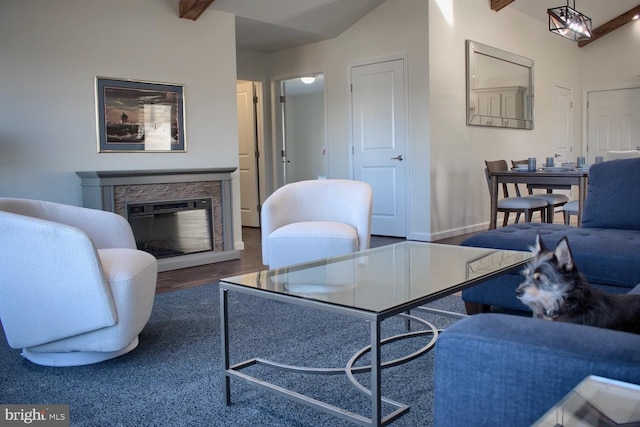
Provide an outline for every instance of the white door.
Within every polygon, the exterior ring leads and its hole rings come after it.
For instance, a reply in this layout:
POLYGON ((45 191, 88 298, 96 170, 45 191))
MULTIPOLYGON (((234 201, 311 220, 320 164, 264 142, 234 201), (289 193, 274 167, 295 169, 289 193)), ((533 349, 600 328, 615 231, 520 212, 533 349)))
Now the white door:
POLYGON ((631 150, 640 147, 640 88, 623 89, 587 92, 587 129, 588 163, 593 163, 596 156, 602 156, 606 159, 608 151, 631 150))
POLYGON ((399 59, 377 63, 351 67, 352 98, 352 121, 353 161, 354 179, 368 182, 373 187, 373 203, 372 234, 390 236, 406 237, 406 177, 407 171, 405 94, 404 73, 404 59, 399 59))
POLYGON ((554 90, 553 117, 553 121, 552 144, 554 148, 554 154, 557 163, 564 161, 575 161, 573 153, 573 129, 572 90, 567 88, 556 86, 554 90))
MULTIPOLYGON (((556 160, 556 164, 566 161, 576 161, 573 152, 573 95, 571 89, 556 86, 554 87, 553 108, 553 120, 552 139, 553 155, 556 160)), ((569 190, 555 189, 554 192, 567 195, 570 199, 574 198, 569 190)))
POLYGON ((253 82, 243 81, 237 83, 238 140, 239 150, 239 163, 241 216, 242 226, 260 227, 259 212, 259 203, 257 153, 256 133, 255 92, 253 82))

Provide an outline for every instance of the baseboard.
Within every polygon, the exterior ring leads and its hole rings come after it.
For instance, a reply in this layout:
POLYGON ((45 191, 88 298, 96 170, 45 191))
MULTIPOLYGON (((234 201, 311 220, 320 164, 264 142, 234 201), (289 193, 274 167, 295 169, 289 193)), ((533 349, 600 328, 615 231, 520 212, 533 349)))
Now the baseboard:
POLYGON ((158 272, 162 272, 167 271, 191 267, 232 260, 240 258, 240 252, 236 250, 230 250, 219 252, 209 251, 172 257, 158 259, 158 272))
POLYGON ((460 235, 479 232, 488 230, 489 222, 482 223, 448 230, 444 230, 436 233, 424 234, 425 239, 413 238, 413 233, 411 238, 411 240, 430 241, 435 241, 455 237, 460 235))

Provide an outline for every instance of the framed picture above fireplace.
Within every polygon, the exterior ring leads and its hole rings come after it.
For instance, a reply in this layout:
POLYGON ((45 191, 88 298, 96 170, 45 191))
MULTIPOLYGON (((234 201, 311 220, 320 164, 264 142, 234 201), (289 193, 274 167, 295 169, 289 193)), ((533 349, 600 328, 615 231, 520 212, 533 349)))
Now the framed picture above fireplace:
POLYGON ((130 80, 101 77, 96 77, 96 100, 98 147, 99 153, 122 152, 186 152, 186 145, 184 115, 184 86, 177 84, 130 80))

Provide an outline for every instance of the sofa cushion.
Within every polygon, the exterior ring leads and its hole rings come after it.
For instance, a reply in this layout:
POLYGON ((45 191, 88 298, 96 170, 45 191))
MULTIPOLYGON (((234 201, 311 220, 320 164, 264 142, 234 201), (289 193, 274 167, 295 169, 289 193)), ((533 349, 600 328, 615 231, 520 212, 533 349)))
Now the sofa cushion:
POLYGON ((562 237, 567 236, 572 253, 578 267, 590 283, 594 283, 628 288, 632 288, 640 282, 640 230, 607 229, 599 228, 579 228, 558 224, 534 223, 520 223, 492 230, 475 235, 463 241, 461 245, 512 250, 529 250, 535 243, 536 234, 540 234, 543 242, 550 249, 554 248, 562 237))
POLYGON ((640 230, 640 159, 628 159, 603 162, 592 166, 589 173, 588 195, 586 199, 582 221, 582 228, 605 228, 635 230, 640 230))

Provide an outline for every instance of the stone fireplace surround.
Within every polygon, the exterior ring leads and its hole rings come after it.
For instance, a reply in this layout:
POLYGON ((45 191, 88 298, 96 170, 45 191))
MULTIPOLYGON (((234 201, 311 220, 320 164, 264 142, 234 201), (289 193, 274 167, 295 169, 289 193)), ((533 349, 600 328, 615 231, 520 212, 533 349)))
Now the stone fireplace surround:
POLYGON ((114 212, 126 217, 126 207, 127 203, 169 201, 188 198, 209 197, 213 198, 213 231, 214 249, 210 251, 158 259, 158 271, 166 271, 240 258, 240 252, 233 249, 234 240, 232 224, 231 173, 237 168, 217 168, 211 169, 132 170, 126 171, 79 171, 75 173, 81 178, 84 207, 99 209, 114 212))

